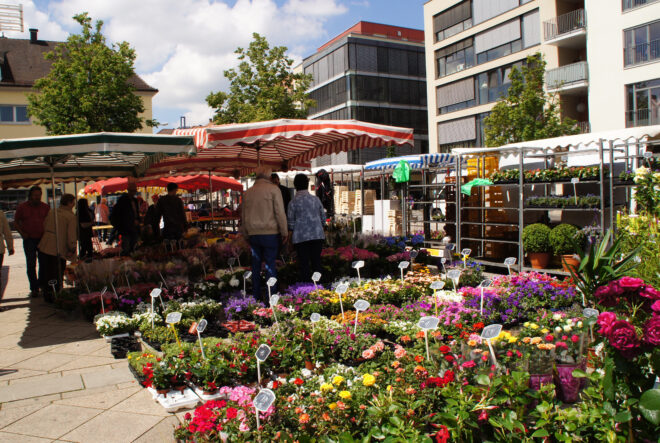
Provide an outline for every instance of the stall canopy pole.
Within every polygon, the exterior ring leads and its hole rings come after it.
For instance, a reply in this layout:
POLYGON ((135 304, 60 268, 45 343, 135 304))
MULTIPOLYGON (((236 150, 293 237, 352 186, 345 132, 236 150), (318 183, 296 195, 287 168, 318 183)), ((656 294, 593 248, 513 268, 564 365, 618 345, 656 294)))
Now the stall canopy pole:
MULTIPOLYGON (((51 185, 53 202, 53 206, 55 226, 55 239, 57 260, 58 282, 58 289, 61 283, 63 287, 63 283, 64 282, 60 281, 62 273, 60 257, 59 238, 59 226, 57 214, 57 207, 55 190, 54 171, 54 160, 49 159, 49 166, 51 177, 51 185)), ((53 296, 57 296, 54 293, 53 296)))
POLYGON ((524 221, 524 152, 524 148, 521 148, 519 152, 519 191, 518 214, 518 250, 519 248, 518 254, 519 272, 522 272, 524 263, 524 248, 522 237, 524 221))
POLYGON ((600 165, 599 180, 600 178, 600 195, 601 199, 600 206, 600 223, 601 233, 605 233, 605 197, 604 176, 603 143, 603 139, 600 139, 598 145, 598 150, 600 165))
POLYGON ((212 182, 211 170, 209 170, 209 191, 210 195, 211 213, 211 221, 210 226, 213 227, 214 219, 214 208, 213 195, 212 182))

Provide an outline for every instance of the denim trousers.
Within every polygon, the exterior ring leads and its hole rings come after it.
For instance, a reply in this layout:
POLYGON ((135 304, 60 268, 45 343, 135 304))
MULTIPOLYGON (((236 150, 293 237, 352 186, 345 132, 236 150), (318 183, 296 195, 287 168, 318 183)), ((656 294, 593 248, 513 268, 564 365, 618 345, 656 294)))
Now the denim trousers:
MULTIPOLYGON (((256 300, 264 300, 261 295, 261 273, 262 263, 265 262, 266 274, 266 279, 277 276, 276 265, 276 260, 279 248, 280 238, 280 234, 271 234, 267 235, 255 235, 249 236, 249 241, 251 249, 252 261, 252 277, 253 293, 256 300)), ((272 290, 273 294, 276 292, 277 284, 272 290)), ((268 304, 266 299, 266 306, 268 304)))
POLYGON ((27 275, 29 282, 31 292, 36 292, 39 288, 39 281, 37 275, 37 268, 38 246, 40 239, 24 238, 23 241, 23 247, 26 260, 27 275))

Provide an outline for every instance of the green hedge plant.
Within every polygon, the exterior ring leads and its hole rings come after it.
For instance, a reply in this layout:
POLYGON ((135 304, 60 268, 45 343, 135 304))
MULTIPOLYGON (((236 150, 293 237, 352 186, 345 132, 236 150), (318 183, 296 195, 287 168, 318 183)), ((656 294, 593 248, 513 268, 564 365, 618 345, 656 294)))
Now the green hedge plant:
POLYGON ((537 223, 526 226, 523 230, 522 239, 525 252, 537 253, 550 252, 549 237, 551 230, 548 226, 540 223, 537 223))
POLYGON ((586 242, 586 237, 578 227, 570 224, 562 223, 551 230, 549 237, 549 243, 552 250, 555 255, 577 254, 576 247, 577 245, 581 251, 584 247, 586 242))

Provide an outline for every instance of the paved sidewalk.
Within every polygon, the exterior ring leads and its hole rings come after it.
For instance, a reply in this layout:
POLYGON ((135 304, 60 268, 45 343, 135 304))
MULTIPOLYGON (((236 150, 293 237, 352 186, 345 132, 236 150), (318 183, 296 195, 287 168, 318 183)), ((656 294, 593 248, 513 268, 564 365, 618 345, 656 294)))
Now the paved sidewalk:
POLYGON ((16 253, 10 257, 5 254, 2 271, 3 295, 0 305, 9 308, 4 312, 0 312, 0 442, 35 442, 58 441, 85 442, 173 442, 173 429, 179 422, 179 416, 165 412, 135 380, 128 369, 126 360, 115 360, 110 352, 110 345, 101 339, 91 324, 81 319, 70 319, 40 299, 30 299, 21 239, 15 239, 16 253))

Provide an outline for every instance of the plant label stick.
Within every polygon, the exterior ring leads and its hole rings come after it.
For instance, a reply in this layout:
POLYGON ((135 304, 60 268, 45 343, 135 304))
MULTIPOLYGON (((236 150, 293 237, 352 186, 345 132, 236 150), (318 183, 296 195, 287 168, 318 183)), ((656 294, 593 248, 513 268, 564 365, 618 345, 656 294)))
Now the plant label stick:
POLYGON ((259 416, 259 412, 266 412, 273 403, 276 397, 272 390, 268 389, 263 389, 253 398, 253 404, 256 411, 257 431, 260 427, 259 416))
POLYGON ((131 289, 129 278, 129 273, 127 270, 124 275, 125 275, 126 282, 129 289, 130 291, 131 289))
POLYGON ((314 272, 311 277, 315 287, 315 290, 318 290, 317 284, 321 277, 321 273, 319 272, 314 272))
POLYGON ((202 357, 204 360, 205 358, 203 343, 201 338, 201 334, 206 328, 208 323, 206 319, 202 319, 196 326, 196 333, 197 333, 201 351, 202 357))
POLYGON ((165 287, 168 288, 167 282, 166 281, 164 277, 160 271, 158 273, 165 287))
POLYGON ((443 272, 446 274, 447 271, 446 270, 445 264, 447 259, 445 258, 447 257, 442 257, 440 261, 441 261, 442 269, 443 267, 443 272))
POLYGON ((346 283, 341 283, 336 287, 335 292, 338 294, 339 298, 341 312, 343 321, 345 321, 345 317, 343 308, 342 295, 346 293, 348 288, 348 284, 346 283))
POLYGON ((255 354, 257 362, 258 376, 258 383, 261 384, 260 363, 265 361, 271 353, 271 348, 266 344, 260 345, 255 354))
POLYGON ((435 311, 436 317, 438 314, 438 307, 439 301, 437 295, 437 290, 440 290, 444 288, 446 282, 438 280, 431 283, 430 288, 434 291, 435 307, 435 311))
POLYGON ((352 264, 352 266, 355 270, 356 269, 358 277, 358 284, 361 284, 360 268, 364 267, 364 261, 360 260, 358 261, 354 261, 352 264))
POLYGON ((515 257, 509 257, 504 260, 504 264, 507 266, 508 270, 508 274, 511 275, 511 266, 515 265, 517 260, 517 258, 515 257))
POLYGON ((104 302, 103 297, 104 299, 104 294, 105 294, 107 290, 107 286, 104 286, 100 294, 101 303, 102 307, 102 313, 105 314, 104 302))
POLYGON ((354 307, 356 311, 355 323, 354 328, 354 334, 356 334, 356 330, 358 322, 358 313, 361 311, 365 311, 369 308, 370 304, 368 301, 361 299, 359 300, 358 300, 354 303, 354 307))
POLYGON ((234 265, 236 261, 235 257, 232 257, 228 258, 228 264, 230 268, 230 272, 233 273, 233 265, 234 265))
POLYGON ((267 285, 269 296, 269 300, 271 296, 271 288, 277 283, 277 279, 274 277, 270 277, 267 281, 266 283, 267 285))
POLYGON ((269 299, 275 322, 276 325, 279 331, 279 326, 276 314, 276 307, 278 303, 280 298, 279 294, 273 294, 269 299))
POLYGON ((411 262, 405 261, 401 261, 398 266, 400 270, 401 276, 401 280, 404 280, 404 269, 406 269, 409 267, 410 263, 411 262))
POLYGON ((151 299, 151 318, 152 330, 154 327, 154 319, 155 315, 154 304, 154 299, 160 297, 161 289, 157 288, 155 288, 151 291, 150 295, 151 299))
POLYGON ((578 184, 580 180, 578 177, 574 177, 570 179, 573 186, 574 192, 574 196, 576 207, 578 203, 577 190, 577 186, 576 188, 577 182, 578 184))
POLYGON ((447 277, 452 280, 454 287, 454 291, 456 291, 458 286, 459 281, 462 271, 459 269, 453 269, 449 271, 448 270, 447 277))
POLYGON ((117 295, 116 288, 114 286, 112 279, 110 282, 110 285, 112 289, 116 299, 119 300, 118 293, 117 295))
POLYGON ((181 350, 181 343, 178 334, 174 325, 181 321, 182 316, 182 312, 172 312, 167 315, 166 319, 166 323, 171 327, 176 339, 178 345, 181 350))
POLYGON ((250 271, 246 271, 243 275, 243 296, 245 297, 247 293, 246 290, 246 284, 247 280, 251 278, 252 274, 252 272, 250 271))
POLYGON ((591 321, 591 318, 596 318, 599 316, 599 312, 597 309, 589 308, 585 308, 583 311, 584 318, 590 320, 589 322, 590 332, 590 336, 592 341, 594 340, 593 331, 593 321, 591 321))
POLYGON ((464 248, 461 252, 461 255, 463 256, 464 270, 466 267, 466 263, 468 258, 472 251, 472 250, 468 248, 464 248))
POLYGON ((482 331, 481 335, 481 339, 486 341, 489 348, 490 353, 492 357, 493 364, 497 365, 496 357, 491 343, 491 339, 498 337, 501 332, 502 328, 502 324, 492 324, 485 327, 482 331))
POLYGON ((430 361, 430 355, 428 341, 428 336, 427 331, 436 329, 439 323, 439 318, 431 316, 426 316, 419 319, 417 326, 423 330, 425 338, 425 344, 426 348, 427 360, 430 361))
POLYGON ((479 285, 480 290, 481 294, 480 307, 480 314, 483 315, 484 292, 484 288, 491 286, 492 282, 488 279, 484 279, 479 285))

